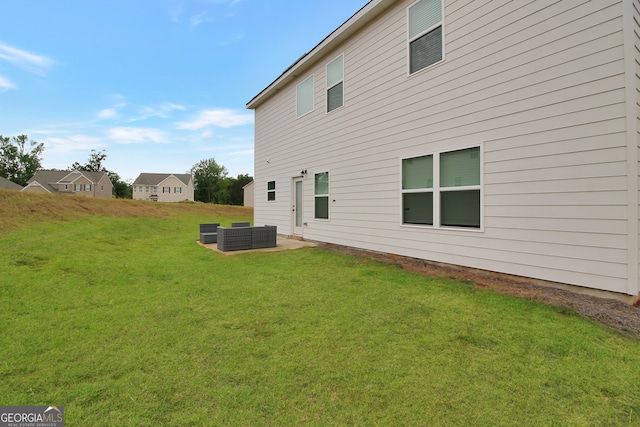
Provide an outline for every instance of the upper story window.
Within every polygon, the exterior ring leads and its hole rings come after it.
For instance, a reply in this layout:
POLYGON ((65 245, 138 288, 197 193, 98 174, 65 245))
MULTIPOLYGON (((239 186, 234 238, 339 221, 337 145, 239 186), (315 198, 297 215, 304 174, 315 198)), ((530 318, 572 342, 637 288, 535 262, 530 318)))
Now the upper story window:
POLYGON ((402 220, 403 224, 428 225, 436 227, 459 227, 480 229, 482 216, 481 195, 482 188, 481 179, 481 150, 479 146, 470 148, 405 159, 402 160, 402 220))
POLYGON ((329 172, 315 173, 314 180, 314 219, 329 219, 329 172))
POLYGON ((335 109, 343 106, 344 100, 344 56, 341 55, 328 64, 326 68, 327 82, 327 113, 335 109))
POLYGON ((314 107, 314 79, 313 75, 304 81, 297 86, 297 96, 296 113, 298 118, 313 111, 314 107))
POLYGON ((267 201, 274 201, 276 200, 275 195, 276 197, 276 182, 274 181, 269 181, 267 184, 267 201))
POLYGON ((410 74, 414 73, 443 60, 444 54, 443 31, 443 11, 442 0, 421 0, 408 8, 408 13, 409 69, 410 74))

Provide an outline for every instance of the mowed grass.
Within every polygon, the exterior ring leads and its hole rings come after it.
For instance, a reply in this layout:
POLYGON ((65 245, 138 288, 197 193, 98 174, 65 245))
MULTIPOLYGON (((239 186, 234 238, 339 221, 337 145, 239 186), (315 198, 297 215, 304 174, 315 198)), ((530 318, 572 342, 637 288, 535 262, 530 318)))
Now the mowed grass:
POLYGON ((73 426, 254 426, 258 425, 509 426, 513 425, 604 426, 640 425, 640 343, 560 309, 475 288, 472 284, 425 277, 388 265, 311 248, 282 252, 225 256, 196 245, 198 223, 221 218, 223 223, 251 219, 247 208, 221 208, 196 204, 164 205, 127 201, 92 201, 29 195, 27 199, 0 191, 0 210, 6 230, 0 233, 0 405, 64 405, 66 425, 73 426), (50 201, 58 204, 55 222, 34 206, 50 201), (84 213, 67 212, 80 204, 88 208, 84 213))

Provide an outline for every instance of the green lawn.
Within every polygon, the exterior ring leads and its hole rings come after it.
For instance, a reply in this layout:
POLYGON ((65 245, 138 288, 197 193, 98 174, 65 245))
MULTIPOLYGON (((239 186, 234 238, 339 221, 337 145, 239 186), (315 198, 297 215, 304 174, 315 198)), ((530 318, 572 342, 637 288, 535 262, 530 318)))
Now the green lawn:
MULTIPOLYGON (((0 405, 64 405, 67 426, 216 426, 297 425, 336 426, 503 425, 611 426, 640 425, 640 343, 556 308, 479 289, 469 284, 420 276, 393 266, 310 248, 284 252, 225 256, 196 245, 198 223, 211 219, 199 212, 163 216, 89 216, 50 224, 41 222, 0 233, 0 405)), ((224 221, 247 219, 241 215, 224 221)))

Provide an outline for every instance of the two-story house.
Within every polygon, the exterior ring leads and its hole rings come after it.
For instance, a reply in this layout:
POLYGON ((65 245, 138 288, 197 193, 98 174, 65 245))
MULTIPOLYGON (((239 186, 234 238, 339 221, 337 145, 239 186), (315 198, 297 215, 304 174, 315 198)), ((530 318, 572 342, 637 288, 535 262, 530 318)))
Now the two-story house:
POLYGON ((639 294, 639 145, 640 5, 637 0, 489 1, 457 0, 372 0, 272 82, 246 105, 255 112, 255 224, 275 224, 281 232, 309 239, 631 295, 639 294))
POLYGON ((47 170, 38 170, 21 191, 30 192, 71 194, 97 198, 112 198, 113 185, 109 178, 108 174, 104 172, 82 171, 77 170, 71 171, 47 170))
POLYGON ((194 185, 192 175, 187 174, 141 173, 136 179, 132 185, 132 191, 133 199, 138 200, 147 200, 163 202, 169 202, 194 201, 194 185))

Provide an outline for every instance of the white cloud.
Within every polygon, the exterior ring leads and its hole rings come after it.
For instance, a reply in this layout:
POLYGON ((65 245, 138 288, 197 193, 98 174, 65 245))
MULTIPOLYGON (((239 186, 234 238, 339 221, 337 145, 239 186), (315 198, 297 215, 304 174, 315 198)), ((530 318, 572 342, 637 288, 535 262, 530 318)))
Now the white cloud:
POLYGON ((98 114, 98 118, 102 119, 106 119, 115 118, 118 114, 115 108, 108 108, 110 109, 105 109, 99 112, 98 114))
POLYGON ((142 120, 153 117, 168 118, 170 114, 174 111, 185 111, 187 107, 169 102, 164 103, 156 106, 143 106, 140 110, 140 117, 134 120, 142 120))
POLYGON ((212 21, 212 19, 207 17, 208 11, 206 11, 199 14, 191 16, 190 21, 192 26, 197 26, 204 22, 208 22, 212 21))
POLYGON ((108 135, 110 139, 119 144, 139 144, 147 142, 160 143, 166 143, 168 140, 166 133, 159 129, 151 128, 140 128, 122 127, 120 128, 114 128, 109 130, 108 135))
MULTIPOLYGON (((71 135, 64 137, 47 137, 42 140, 45 145, 45 152, 66 153, 77 151, 81 151, 93 149, 97 149, 104 146, 100 138, 83 135, 71 135)), ((36 133, 45 133, 44 131, 36 133)))
POLYGON ((15 88, 15 86, 11 81, 4 77, 5 76, 0 75, 0 92, 2 92, 15 88))
POLYGON ((0 42, 0 60, 3 60, 21 68, 25 69, 40 75, 44 75, 46 71, 54 65, 54 61, 50 58, 45 56, 39 55, 23 50, 14 47, 4 43, 0 42))
POLYGON ((238 156, 252 155, 254 154, 254 150, 252 149, 248 150, 243 150, 229 153, 231 154, 229 155, 238 156))
POLYGON ((212 109, 201 111, 192 121, 183 122, 179 122, 175 125, 178 129, 193 130, 198 130, 210 127, 229 128, 242 126, 253 123, 254 119, 253 114, 240 112, 236 110, 226 109, 212 109))

